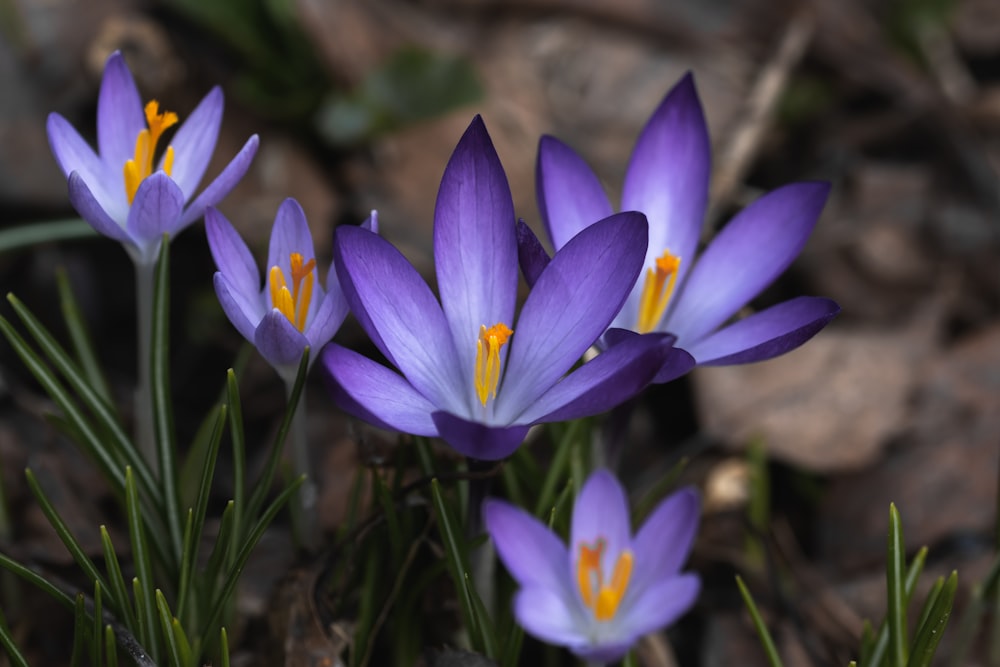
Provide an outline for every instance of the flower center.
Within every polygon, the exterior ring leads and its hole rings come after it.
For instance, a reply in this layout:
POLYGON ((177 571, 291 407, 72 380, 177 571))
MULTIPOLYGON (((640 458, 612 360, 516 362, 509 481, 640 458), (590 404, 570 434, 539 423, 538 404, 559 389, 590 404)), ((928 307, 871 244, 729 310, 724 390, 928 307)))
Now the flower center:
MULTIPOLYGON (((145 114, 148 128, 141 130, 137 137, 134 158, 127 161, 124 167, 125 188, 130 206, 141 182, 153 173, 153 160, 158 142, 164 131, 178 122, 178 115, 173 112, 159 112, 159 103, 155 100, 151 100, 145 107, 145 114)), ((170 176, 174 158, 173 146, 168 146, 165 153, 163 163, 163 171, 170 176)))
POLYGON ((597 540, 594 547, 580 543, 577 565, 577 584, 584 605, 592 610, 597 621, 604 622, 613 619, 628 587, 633 565, 633 556, 631 550, 625 550, 620 553, 615 563, 610 582, 605 585, 601 563, 606 545, 605 540, 602 538, 597 540))
POLYGON ((278 265, 271 267, 269 275, 269 286, 273 307, 279 310, 300 332, 304 331, 309 307, 311 303, 314 280, 315 259, 311 259, 306 262, 300 253, 290 253, 292 287, 290 291, 282 270, 278 265))
POLYGON ((655 330, 663 316, 673 292, 681 260, 678 256, 673 255, 668 250, 664 250, 663 255, 655 260, 655 266, 648 268, 640 300, 636 329, 640 333, 648 333, 655 330))
POLYGON ((486 325, 481 325, 479 337, 477 341, 477 349, 475 373, 475 385, 478 396, 484 408, 489 397, 495 398, 500 376, 500 349, 514 332, 503 323, 498 323, 487 329, 486 325))

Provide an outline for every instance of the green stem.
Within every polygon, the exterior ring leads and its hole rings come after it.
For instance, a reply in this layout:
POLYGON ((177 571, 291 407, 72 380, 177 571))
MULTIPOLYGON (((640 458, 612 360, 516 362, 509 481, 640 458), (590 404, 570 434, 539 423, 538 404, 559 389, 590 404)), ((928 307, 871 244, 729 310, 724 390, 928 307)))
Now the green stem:
MULTIPOLYGON (((292 479, 302 476, 304 480, 290 505, 295 540, 300 547, 308 551, 314 551, 319 545, 319 529, 317 509, 318 489, 311 472, 308 444, 305 387, 303 387, 299 402, 293 415, 287 439, 292 466, 292 479)), ((285 383, 286 399, 290 401, 294 385, 294 377, 285 383)))
POLYGON ((144 263, 136 260, 137 347, 138 351, 137 364, 138 385, 135 395, 135 434, 138 450, 150 467, 154 475, 159 475, 159 464, 156 450, 151 381, 151 350, 154 288, 156 262, 144 263))

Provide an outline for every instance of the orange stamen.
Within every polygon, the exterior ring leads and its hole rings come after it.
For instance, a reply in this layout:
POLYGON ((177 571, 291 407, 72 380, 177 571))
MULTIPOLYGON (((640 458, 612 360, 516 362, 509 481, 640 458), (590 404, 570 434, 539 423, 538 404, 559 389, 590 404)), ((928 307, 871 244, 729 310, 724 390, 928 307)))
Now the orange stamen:
POLYGON ((673 292, 680 265, 681 259, 665 250, 662 256, 655 260, 655 266, 647 269, 646 277, 640 299, 636 328, 639 333, 648 333, 656 329, 665 312, 673 292))
MULTIPOLYGON (((135 151, 133 159, 127 161, 124 167, 124 180, 129 203, 131 205, 141 182, 153 173, 153 160, 158 142, 164 131, 178 122, 178 115, 173 112, 159 112, 159 103, 155 100, 151 100, 144 109, 148 128, 141 130, 136 139, 135 151)), ((164 158, 163 169, 170 176, 174 160, 174 153, 172 147, 168 146, 164 158)))
POLYGON ((290 258, 292 285, 290 290, 282 270, 278 265, 271 267, 269 275, 269 286, 273 307, 278 309, 299 331, 304 331, 309 308, 312 300, 312 295, 315 278, 314 270, 315 266, 315 258, 305 262, 303 256, 299 253, 291 253, 290 258))
POLYGON ((480 333, 477 343, 476 368, 474 381, 478 397, 484 407, 490 397, 495 398, 500 376, 500 349, 514 332, 503 323, 498 323, 487 329, 485 325, 481 325, 480 333))
POLYGON ((618 555, 609 585, 604 584, 601 562, 606 545, 604 539, 598 539, 594 548, 584 544, 580 544, 580 553, 577 563, 577 585, 584 605, 593 611, 597 621, 604 622, 613 619, 627 590, 633 568, 633 556, 631 551, 625 550, 618 555))

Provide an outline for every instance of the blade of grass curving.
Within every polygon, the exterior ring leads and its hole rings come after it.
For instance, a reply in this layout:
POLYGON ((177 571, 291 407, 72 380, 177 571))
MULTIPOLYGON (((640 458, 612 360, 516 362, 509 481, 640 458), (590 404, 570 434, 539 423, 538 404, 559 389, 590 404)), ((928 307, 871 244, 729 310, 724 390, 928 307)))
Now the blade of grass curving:
POLYGON ((27 660, 17 647, 12 635, 5 617, 0 613, 0 645, 2 645, 8 656, 10 663, 13 667, 28 667, 27 660))
POLYGON ((572 480, 568 480, 552 508, 549 514, 548 521, 548 528, 554 529, 557 521, 564 515, 563 510, 567 507, 572 496, 573 486, 572 480))
POLYGON ((170 376, 169 307, 170 245, 165 238, 161 246, 154 284, 150 371, 154 429, 159 466, 159 482, 164 494, 163 509, 166 516, 175 563, 180 561, 183 541, 183 518, 179 498, 179 490, 177 474, 177 463, 178 451, 175 438, 170 376))
POLYGON ((66 240, 97 238, 98 234, 90 224, 81 219, 58 220, 32 223, 9 228, 0 231, 0 253, 3 253, 38 244, 66 240))
POLYGON ((181 566, 178 582, 178 601, 177 605, 178 613, 184 615, 187 608, 188 598, 192 588, 193 571, 197 550, 198 537, 194 536, 194 510, 189 508, 186 517, 183 539, 181 566))
POLYGON ((573 445, 582 423, 579 419, 569 423, 566 429, 564 437, 560 440, 555 450, 552 461, 544 478, 537 502, 535 506, 535 516, 542 517, 551 507, 556 491, 564 472, 568 466, 573 445))
POLYGON ((910 657, 909 667, 929 667, 942 637, 950 617, 957 588, 957 572, 953 571, 941 589, 923 627, 918 631, 910 657))
POLYGON ((889 633, 889 644, 888 653, 890 667, 905 667, 908 659, 907 619, 907 602, 904 585, 905 553, 900 516, 894 504, 890 504, 890 515, 887 545, 887 614, 889 633))
MULTIPOLYGON (((233 369, 228 369, 227 374, 227 401, 233 461, 233 483, 234 521, 236 526, 242 526, 243 517, 242 513, 244 509, 246 496, 246 443, 242 407, 236 375, 233 369)), ((233 534, 234 539, 238 540, 240 531, 233 534)))
POLYGON ((230 667, 230 660, 228 642, 228 635, 225 627, 220 629, 220 659, 221 667, 230 667))
POLYGON ((91 338, 64 268, 60 267, 56 271, 57 286, 60 299, 60 309, 68 331, 80 368, 90 384, 110 409, 114 409, 110 390, 93 346, 91 338))
POLYGON ((178 641, 173 631, 172 624, 173 617, 167 604, 165 597, 160 589, 155 589, 156 606, 158 614, 159 625, 165 644, 167 657, 171 667, 188 667, 182 660, 181 649, 178 641))
POLYGON ((84 656, 88 651, 88 641, 89 621, 86 614, 85 597, 82 592, 77 594, 74 609, 74 633, 72 650, 71 655, 71 667, 78 667, 83 664, 84 656))
MULTIPOLYGON (((104 474, 121 488, 124 481, 121 474, 122 462, 131 465, 138 476, 144 491, 153 501, 152 510, 159 513, 163 502, 157 481, 120 424, 113 409, 95 392, 80 369, 51 334, 23 303, 12 294, 8 294, 8 299, 19 318, 36 343, 54 367, 65 379, 74 394, 67 394, 47 365, 42 364, 40 369, 49 377, 42 379, 18 347, 12 337, 17 339, 26 352, 35 355, 8 322, 0 317, 0 327, 29 369, 59 406, 87 437, 87 441, 80 443, 96 451, 93 455, 104 470, 104 460, 115 462, 104 474), (77 407, 73 396, 78 397, 109 437, 103 438, 93 433, 93 429, 77 407)), ((33 358, 40 363, 40 358, 33 358)))
POLYGON ((778 653, 772 637, 760 614, 758 609, 748 589, 741 578, 738 574, 735 579, 741 595, 751 617, 754 626, 771 667, 782 667, 782 662, 778 653))
POLYGON ((305 381, 308 373, 309 347, 307 346, 300 361, 295 381, 289 396, 284 415, 263 472, 247 504, 246 512, 243 517, 244 525, 240 527, 240 534, 244 535, 246 528, 259 511, 263 504, 269 491, 279 464, 284 444, 305 385, 305 381))
POLYGON ((224 583, 222 589, 202 627, 197 636, 204 637, 208 636, 211 626, 215 623, 233 592, 239 580, 240 575, 256 545, 276 515, 298 489, 304 481, 305 477, 299 477, 286 487, 264 512, 247 537, 240 551, 223 579, 224 583))
POLYGON ((413 436, 414 446, 416 450, 419 464, 424 475, 431 476, 435 474, 429 439, 422 436, 413 436))
POLYGON ((913 647, 917 642, 917 638, 925 626, 938 598, 940 595, 945 584, 945 577, 939 576, 935 581, 928 593, 921 610, 916 626, 916 630, 910 647, 911 657, 913 647))
POLYGON ((91 582, 99 582, 106 591, 110 588, 93 562, 86 554, 66 525, 59 514, 52 505, 38 483, 30 468, 25 470, 25 475, 30 489, 40 506, 43 513, 77 564, 84 572, 91 582))
POLYGON ((465 576, 469 569, 464 552, 458 538, 458 532, 441 492, 437 478, 431 480, 431 489, 434 510, 444 544, 447 564, 460 604, 463 620, 474 648, 481 649, 484 643, 481 630, 477 622, 477 617, 469 591, 468 583, 465 576))
POLYGON ((137 624, 135 612, 131 605, 126 583, 123 577, 119 562, 109 533, 105 525, 100 525, 100 532, 108 580, 113 592, 113 598, 116 602, 116 615, 131 633, 135 635, 137 624), (122 607, 117 606, 117 601, 125 602, 122 607))
POLYGON ((490 615, 476 589, 475 585, 468 572, 464 572, 464 585, 471 598, 476 619, 476 625, 479 627, 483 642, 483 653, 490 659, 499 657, 499 653, 495 629, 490 615))
POLYGON ((41 575, 37 573, 0 552, 0 567, 1 567, 48 594, 64 606, 71 611, 75 608, 74 598, 68 595, 63 591, 55 586, 41 575))
POLYGON ((137 614, 140 618, 140 631, 144 625, 147 633, 144 644, 156 663, 160 662, 160 644, 155 639, 156 618, 157 614, 155 606, 153 570, 144 528, 135 481, 130 467, 126 469, 125 495, 127 520, 134 563, 141 596, 136 593, 136 604, 137 614))

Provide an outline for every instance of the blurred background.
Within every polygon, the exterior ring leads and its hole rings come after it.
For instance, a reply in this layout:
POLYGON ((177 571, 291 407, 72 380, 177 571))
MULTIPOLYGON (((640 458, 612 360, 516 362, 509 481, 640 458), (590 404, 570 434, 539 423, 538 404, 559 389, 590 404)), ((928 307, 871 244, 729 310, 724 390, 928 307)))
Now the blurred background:
MULTIPOLYGON (((959 568, 963 599, 988 566, 994 550, 1000 414, 1000 3, 994 0, 164 0, 0 0, 0 229, 75 216, 45 135, 45 116, 57 110, 93 141, 97 91, 104 62, 113 49, 124 51, 143 95, 184 118, 213 84, 224 87, 227 108, 210 176, 217 173, 253 132, 261 136, 260 150, 248 175, 220 207, 263 258, 275 210, 285 197, 297 197, 308 215, 324 274, 334 226, 359 223, 377 208, 382 232, 428 275, 434 200, 446 159, 473 115, 482 113, 509 176, 518 214, 541 232, 534 195, 534 159, 540 134, 556 134, 588 159, 616 197, 635 137, 664 94, 686 71, 693 71, 712 134, 714 175, 705 239, 741 207, 769 189, 799 179, 831 180, 833 195, 802 257, 753 305, 758 308, 801 293, 833 297, 844 311, 817 339, 783 358, 752 366, 703 369, 644 398, 622 463, 626 478, 643 485, 685 455, 693 459, 686 474, 706 495, 706 516, 694 563, 708 583, 699 606, 671 637, 683 665, 765 664, 732 584, 731 571, 745 571, 792 665, 845 664, 866 617, 881 617, 885 534, 890 500, 901 509, 908 547, 929 546, 932 574, 959 568)), ((51 325, 58 322, 54 269, 64 266, 81 301, 121 404, 128 405, 134 375, 132 266, 116 242, 95 238, 0 251, 0 288, 14 292, 51 325)), ((71 562, 25 492, 20 470, 29 462, 85 499, 74 518, 84 534, 102 524, 99 481, 39 418, 51 408, 5 346, 0 349, 0 458, 20 552, 51 563, 71 562)), ((192 434, 242 344, 211 292, 212 263, 200 224, 174 243, 174 382, 181 439, 192 434)), ((346 421, 328 402, 320 386, 309 394, 312 436, 327 528, 336 527, 353 473, 380 445, 355 446, 346 421)), ((268 432, 283 407, 281 385, 262 361, 251 357, 244 377, 246 412, 268 432)), ((259 589, 244 596, 260 615, 291 558, 279 535, 265 544, 259 589)), ((643 645, 651 665, 671 665, 668 648, 653 639, 643 645)), ((349 321, 337 340, 363 347, 360 329, 349 321)))

